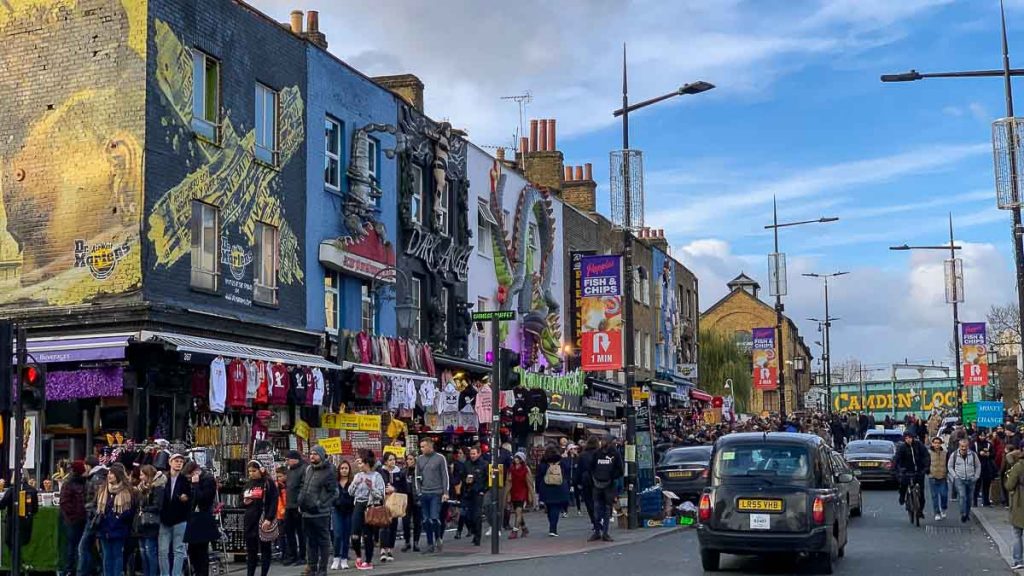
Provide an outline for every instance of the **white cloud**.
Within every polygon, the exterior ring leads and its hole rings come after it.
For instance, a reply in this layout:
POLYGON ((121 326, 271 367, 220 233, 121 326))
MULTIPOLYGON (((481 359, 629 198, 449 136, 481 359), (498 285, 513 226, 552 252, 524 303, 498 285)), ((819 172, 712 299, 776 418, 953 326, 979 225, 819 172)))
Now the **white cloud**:
MULTIPOLYGON (((855 358, 870 364, 888 364, 905 360, 948 362, 948 343, 952 338, 951 306, 945 303, 943 272, 944 252, 910 252, 904 263, 892 268, 862 266, 849 269, 850 275, 830 280, 830 314, 841 319, 833 322, 832 341, 834 366, 843 358, 855 358)), ((764 255, 745 256, 733 254, 730 243, 719 239, 706 238, 678 247, 674 253, 700 277, 701 309, 706 310, 727 293, 726 283, 742 271, 762 283, 762 300, 771 303, 765 284, 767 259, 764 255)), ((965 246, 959 255, 964 261, 965 301, 960 308, 961 321, 983 321, 990 305, 1009 303, 1014 297, 1014 277, 1002 254, 993 244, 957 242, 965 246)), ((787 313, 796 323, 815 356, 820 356, 820 350, 811 344, 818 339, 817 325, 807 319, 824 317, 823 291, 821 280, 801 276, 806 272, 828 273, 837 271, 816 258, 792 258, 788 263, 788 293, 785 299, 787 313)))

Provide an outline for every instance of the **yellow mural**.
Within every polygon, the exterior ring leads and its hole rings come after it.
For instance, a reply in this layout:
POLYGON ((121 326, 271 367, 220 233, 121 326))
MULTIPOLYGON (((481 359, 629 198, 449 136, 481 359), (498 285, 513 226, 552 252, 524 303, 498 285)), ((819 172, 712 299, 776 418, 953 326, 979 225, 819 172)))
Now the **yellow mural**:
MULTIPOLYGON (((275 168, 259 162, 254 156, 255 130, 240 134, 231 120, 229 111, 224 114, 219 145, 200 140, 192 150, 194 170, 159 199, 148 217, 148 238, 153 244, 157 257, 156 266, 171 266, 190 252, 192 200, 199 200, 220 207, 222 228, 240 231, 251 246, 256 222, 266 222, 280 229, 280 261, 279 282, 288 284, 303 281, 298 238, 282 216, 282 208, 277 195, 279 168, 287 164, 302 144, 304 103, 298 85, 282 88, 279 95, 279 166, 275 168)), ((157 84, 167 103, 168 116, 160 120, 166 125, 190 126, 192 118, 192 62, 190 53, 166 23, 158 19, 154 25, 157 66, 157 84)))
POLYGON ((107 2, 95 0, 0 0, 0 37, 8 38, 0 48, 0 69, 10 72, 0 79, 0 94, 10 95, 25 82, 33 83, 25 98, 4 98, 5 126, 9 128, 0 142, 0 305, 73 305, 137 292, 141 286, 140 213, 142 207, 146 10, 146 0, 107 2), (89 41, 103 47, 104 59, 78 47, 89 41), (34 74, 23 74, 29 61, 34 74))

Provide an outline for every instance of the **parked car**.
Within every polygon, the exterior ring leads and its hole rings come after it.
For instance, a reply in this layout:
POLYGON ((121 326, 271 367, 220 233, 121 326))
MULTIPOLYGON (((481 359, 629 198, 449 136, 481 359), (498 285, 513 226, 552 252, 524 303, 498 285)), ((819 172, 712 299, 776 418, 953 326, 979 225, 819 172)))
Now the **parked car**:
POLYGON ((859 479, 862 484, 872 482, 893 484, 898 483, 898 475, 895 465, 896 444, 888 440, 874 439, 867 439, 850 442, 847 446, 844 453, 845 458, 853 470, 860 472, 859 479))
POLYGON ((712 455, 709 486, 701 496, 698 508, 698 538, 702 564, 705 571, 718 571, 721 553, 749 555, 768 554, 798 554, 812 559, 822 573, 831 574, 834 559, 845 555, 849 517, 849 508, 840 484, 853 482, 853 474, 837 469, 832 450, 819 436, 794 433, 740 433, 724 436, 717 441, 712 455))
POLYGON ((833 472, 837 475, 846 473, 852 476, 852 480, 848 482, 837 483, 846 501, 850 517, 858 517, 862 515, 862 505, 863 501, 862 496, 861 483, 858 478, 861 474, 860 470, 853 469, 843 455, 833 450, 832 452, 833 464, 833 472))
POLYGON ((880 430, 874 429, 876 430, 868 430, 865 435, 865 440, 885 440, 895 444, 897 444, 903 441, 903 432, 896 429, 886 429, 880 430))
POLYGON ((677 447, 666 451, 655 471, 656 475, 661 481, 662 488, 674 493, 681 500, 691 500, 696 502, 708 483, 711 456, 713 447, 709 445, 688 447, 677 447))

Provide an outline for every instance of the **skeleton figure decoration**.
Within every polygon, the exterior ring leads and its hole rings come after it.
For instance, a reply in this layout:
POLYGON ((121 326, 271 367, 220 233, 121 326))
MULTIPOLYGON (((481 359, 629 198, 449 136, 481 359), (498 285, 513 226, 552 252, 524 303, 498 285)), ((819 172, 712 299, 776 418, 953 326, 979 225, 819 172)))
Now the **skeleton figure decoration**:
MULTIPOLYGON (((391 134, 396 134, 396 126, 381 124, 369 124, 356 130, 352 136, 350 161, 347 173, 349 180, 349 190, 342 207, 343 219, 349 235, 341 238, 347 244, 356 244, 365 238, 368 230, 372 227, 382 239, 386 237, 385 227, 378 217, 377 202, 382 193, 379 183, 375 181, 375 175, 370 173, 369 142, 371 133, 381 132, 391 134)), ((387 158, 393 158, 396 150, 388 149, 383 151, 387 158)))

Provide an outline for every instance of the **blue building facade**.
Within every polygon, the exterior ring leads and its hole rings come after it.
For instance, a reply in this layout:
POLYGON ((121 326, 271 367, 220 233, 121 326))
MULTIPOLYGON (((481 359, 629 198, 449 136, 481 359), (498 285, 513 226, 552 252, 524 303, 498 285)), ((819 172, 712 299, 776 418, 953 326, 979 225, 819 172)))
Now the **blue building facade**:
POLYGON ((395 264, 395 244, 397 221, 397 162, 395 158, 397 107, 396 96, 315 45, 309 43, 307 51, 309 97, 306 112, 306 124, 309 128, 306 162, 307 182, 305 263, 308 277, 306 311, 307 329, 331 332, 365 330, 381 335, 396 335, 396 324, 394 291, 385 287, 394 282, 394 274, 387 268, 395 264))

